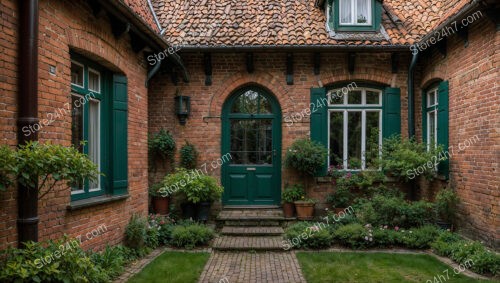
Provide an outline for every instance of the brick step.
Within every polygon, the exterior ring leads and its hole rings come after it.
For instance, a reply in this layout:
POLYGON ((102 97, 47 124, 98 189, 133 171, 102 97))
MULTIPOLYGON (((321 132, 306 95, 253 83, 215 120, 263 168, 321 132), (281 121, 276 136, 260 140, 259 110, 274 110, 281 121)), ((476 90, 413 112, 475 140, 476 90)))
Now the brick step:
POLYGON ((224 226, 221 231, 221 234, 225 235, 234 236, 281 236, 284 232, 283 228, 279 227, 271 226, 262 226, 258 227, 252 226, 224 226))
POLYGON ((239 220, 222 220, 218 219, 218 227, 229 226, 242 226, 246 227, 255 226, 276 227, 281 227, 282 223, 285 219, 259 219, 249 220, 245 219, 239 220))
POLYGON ((212 247, 214 250, 225 251, 285 251, 282 244, 283 238, 280 236, 267 236, 255 237, 233 236, 222 236, 215 239, 212 247))
POLYGON ((284 215, 282 209, 224 209, 218 214, 218 219, 223 220, 236 220, 240 219, 247 220, 261 220, 259 219, 268 220, 279 220, 284 219, 284 215))

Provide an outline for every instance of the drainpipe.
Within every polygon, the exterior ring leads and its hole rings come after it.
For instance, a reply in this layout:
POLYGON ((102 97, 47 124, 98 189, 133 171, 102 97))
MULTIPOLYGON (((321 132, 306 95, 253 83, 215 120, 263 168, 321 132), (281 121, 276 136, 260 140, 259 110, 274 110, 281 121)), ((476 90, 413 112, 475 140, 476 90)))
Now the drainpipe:
MULTIPOLYGON (((32 126, 38 123, 38 98, 37 94, 38 88, 38 45, 39 11, 38 0, 24 0, 19 2, 20 25, 19 32, 20 39, 19 48, 19 79, 18 108, 17 130, 18 145, 22 145, 29 141, 34 141, 38 140, 38 135, 35 131, 26 136, 21 129, 32 126)), ((24 248, 23 243, 27 241, 38 241, 38 188, 29 188, 18 183, 18 194, 17 198, 18 212, 17 226, 18 230, 18 248, 24 248)))
POLYGON ((411 138, 415 137, 415 123, 414 119, 415 115, 414 116, 415 111, 414 98, 414 71, 416 64, 418 60, 418 53, 420 52, 415 52, 417 53, 414 53, 409 67, 408 78, 408 133, 408 137, 411 138))
POLYGON ((152 78, 160 69, 162 60, 157 60, 155 64, 152 69, 148 72, 147 77, 145 84, 145 87, 148 88, 149 82, 152 78))

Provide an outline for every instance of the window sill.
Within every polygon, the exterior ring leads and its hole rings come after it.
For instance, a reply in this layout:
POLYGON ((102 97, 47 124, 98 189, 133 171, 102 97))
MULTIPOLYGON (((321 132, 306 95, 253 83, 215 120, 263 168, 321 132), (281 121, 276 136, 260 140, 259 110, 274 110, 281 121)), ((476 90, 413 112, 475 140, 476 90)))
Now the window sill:
POLYGON ((67 210, 72 211, 83 209, 85 208, 103 204, 124 200, 130 197, 129 193, 124 195, 106 195, 89 198, 75 201, 71 201, 71 203, 67 206, 67 210))

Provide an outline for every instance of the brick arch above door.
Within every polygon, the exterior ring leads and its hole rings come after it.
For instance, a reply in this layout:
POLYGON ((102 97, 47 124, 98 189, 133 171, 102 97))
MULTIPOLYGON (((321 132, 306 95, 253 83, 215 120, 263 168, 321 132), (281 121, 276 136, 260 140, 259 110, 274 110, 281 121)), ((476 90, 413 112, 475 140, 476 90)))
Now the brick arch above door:
POLYGON ((220 88, 215 91, 210 101, 209 108, 209 113, 212 115, 217 115, 221 113, 223 105, 227 98, 232 95, 234 91, 248 85, 258 85, 274 95, 279 104, 280 104, 282 108, 286 99, 287 92, 283 85, 285 84, 283 77, 281 79, 266 72, 260 72, 257 74, 249 74, 245 72, 241 72, 234 75, 229 78, 222 83, 220 88))

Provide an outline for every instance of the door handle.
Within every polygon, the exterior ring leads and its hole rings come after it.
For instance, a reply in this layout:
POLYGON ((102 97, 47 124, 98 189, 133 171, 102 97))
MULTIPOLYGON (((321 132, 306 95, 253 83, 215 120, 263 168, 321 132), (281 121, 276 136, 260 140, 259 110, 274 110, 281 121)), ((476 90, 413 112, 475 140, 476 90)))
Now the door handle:
POLYGON ((257 169, 254 167, 249 167, 245 170, 250 171, 254 171, 257 169))

